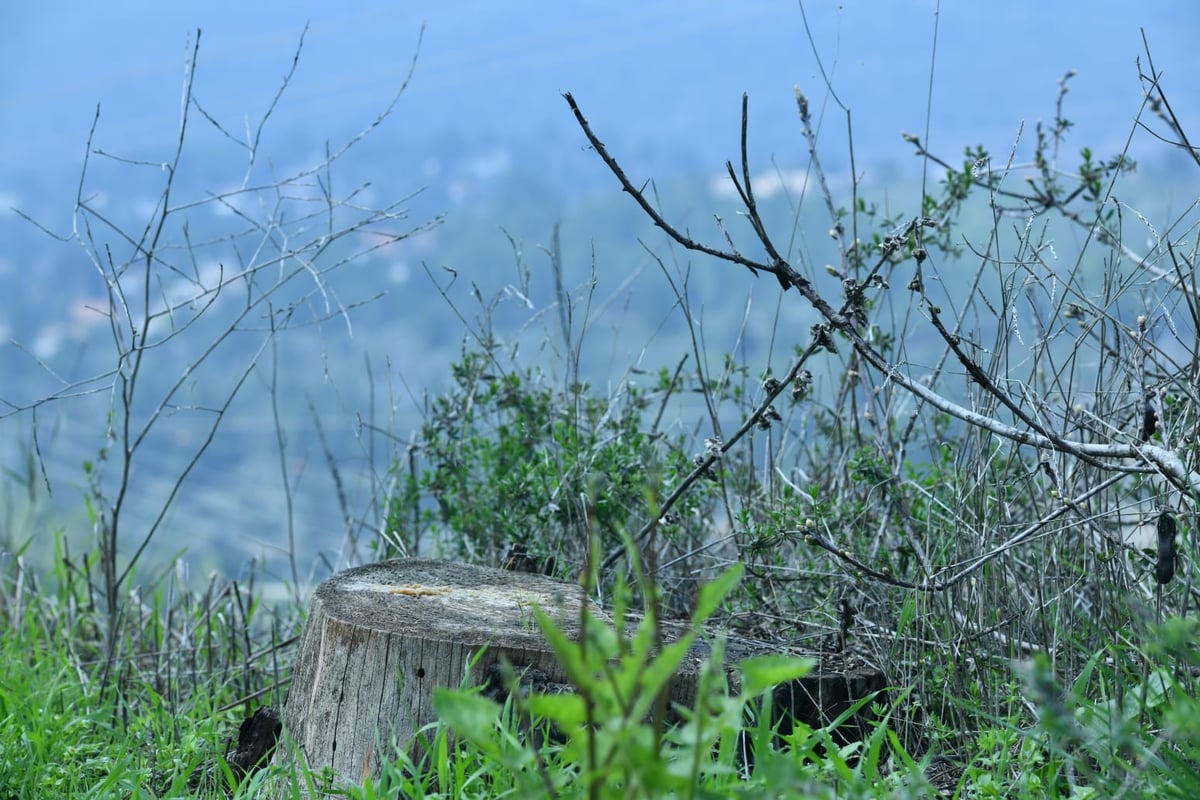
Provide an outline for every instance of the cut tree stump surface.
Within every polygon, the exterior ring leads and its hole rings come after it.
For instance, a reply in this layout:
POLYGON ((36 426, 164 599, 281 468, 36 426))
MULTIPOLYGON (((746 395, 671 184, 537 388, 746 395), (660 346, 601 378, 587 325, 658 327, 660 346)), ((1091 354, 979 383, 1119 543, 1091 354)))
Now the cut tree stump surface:
POLYGON ((426 559, 406 559, 362 566, 336 574, 317 587, 300 645, 284 715, 286 729, 312 768, 330 767, 341 779, 359 782, 364 776, 378 774, 380 755, 408 747, 417 731, 436 719, 431 703, 434 687, 458 687, 479 650, 487 647, 486 659, 475 672, 504 658, 517 665, 536 667, 558 680, 566 680, 532 615, 535 604, 551 615, 569 635, 577 635, 582 594, 581 587, 542 576, 426 559))
MULTIPOLYGON (((482 684, 495 665, 505 660, 518 668, 532 668, 550 682, 567 684, 567 678, 536 623, 532 608, 540 606, 571 639, 578 638, 580 609, 585 600, 580 586, 540 575, 424 559, 404 559, 360 566, 334 575, 316 589, 295 663, 290 691, 283 711, 285 729, 312 770, 331 769, 338 780, 354 783, 379 774, 380 764, 397 749, 411 750, 417 731, 436 720, 432 704, 434 688, 460 686, 469 669, 471 684, 482 684)), ((874 668, 828 668, 776 690, 776 708, 790 709, 792 718, 817 726, 830 721, 856 700, 885 687, 882 675, 874 668)), ((707 646, 699 641, 671 685, 671 700, 691 705, 699 667, 707 655, 707 646)), ((745 656, 779 651, 781 647, 730 638, 726 655, 732 669, 745 656)), ((605 611, 592 606, 590 612, 604 619, 605 611)))

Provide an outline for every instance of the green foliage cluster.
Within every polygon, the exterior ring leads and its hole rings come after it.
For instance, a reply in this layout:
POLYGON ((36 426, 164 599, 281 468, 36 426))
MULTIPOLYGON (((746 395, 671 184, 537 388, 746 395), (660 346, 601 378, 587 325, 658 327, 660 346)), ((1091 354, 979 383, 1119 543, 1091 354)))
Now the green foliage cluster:
POLYGON ((716 611, 741 578, 741 568, 733 568, 700 590, 690 632, 660 648, 654 613, 649 614, 631 631, 625 628, 622 603, 616 607, 612 626, 584 610, 583 630, 577 641, 566 638, 547 615, 538 613, 538 623, 570 677, 575 693, 528 696, 512 693, 506 708, 468 691, 441 690, 435 699, 441 720, 501 770, 505 785, 520 793, 554 797, 616 798, 625 797, 750 797, 766 791, 781 797, 833 796, 832 787, 841 782, 862 790, 878 775, 885 728, 866 745, 866 758, 850 758, 856 747, 817 758, 817 751, 832 742, 803 726, 789 734, 783 748, 777 746, 771 720, 770 692, 775 686, 804 676, 814 666, 810 658, 766 655, 739 663, 741 691, 729 692, 720 642, 715 642, 713 655, 702 665, 694 705, 670 710, 680 721, 668 727, 663 720, 664 698, 698 634, 700 624, 716 611), (516 723, 524 717, 553 744, 542 747, 516 723))
MULTIPOLYGON (((616 396, 604 397, 583 383, 552 387, 545 374, 504 361, 498 344, 491 340, 476 349, 467 349, 451 367, 452 385, 428 404, 424 422, 408 459, 393 467, 396 490, 387 501, 386 536, 379 541, 376 554, 385 557, 429 547, 446 554, 499 565, 507 551, 517 545, 541 560, 552 560, 560 574, 578 573, 592 537, 605 549, 620 545, 622 533, 641 526, 663 498, 693 467, 686 434, 661 432, 652 416, 680 387, 677 377, 661 370, 655 383, 644 389, 629 384, 616 396)), ((714 493, 697 490, 676 508, 668 535, 680 541, 696 535, 714 511, 714 493)))

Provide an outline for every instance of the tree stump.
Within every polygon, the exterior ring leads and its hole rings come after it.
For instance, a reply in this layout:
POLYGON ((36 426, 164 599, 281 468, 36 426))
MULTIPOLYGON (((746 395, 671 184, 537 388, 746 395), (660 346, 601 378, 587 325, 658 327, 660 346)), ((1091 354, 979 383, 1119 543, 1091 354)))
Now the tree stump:
MULTIPOLYGON (((381 763, 397 750, 412 749, 418 730, 436 720, 431 700, 436 687, 458 687, 467 678, 471 684, 482 685, 502 661, 531 671, 548 683, 567 683, 567 678, 532 616, 532 607, 539 606, 570 638, 578 638, 581 606, 586 602, 580 586, 540 575, 424 559, 405 559, 366 565, 336 574, 317 587, 301 641, 283 714, 285 731, 311 770, 330 769, 336 780, 354 784, 379 774, 381 763)), ((794 684, 776 706, 791 709, 793 717, 814 726, 826 724, 856 700, 885 686, 877 670, 865 680, 817 672, 794 684)), ((689 706, 694 697, 698 668, 707 654, 707 646, 699 642, 671 686, 671 700, 689 706)), ((731 669, 745 656, 778 650, 732 639, 727 649, 731 669)), ((603 617, 605 612, 592 606, 589 613, 603 617)), ((286 748, 280 748, 276 758, 285 757, 286 748)))

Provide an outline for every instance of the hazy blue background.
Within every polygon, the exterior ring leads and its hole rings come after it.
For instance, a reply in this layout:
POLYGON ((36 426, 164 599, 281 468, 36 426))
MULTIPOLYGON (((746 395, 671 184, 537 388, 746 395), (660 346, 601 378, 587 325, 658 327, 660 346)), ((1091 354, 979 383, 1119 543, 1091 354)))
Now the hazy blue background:
MULTIPOLYGON (((756 0, 733 2, 533 2, 529 0, 378 3, 135 2, 5 5, 0 12, 0 136, 3 170, 74 166, 96 103, 102 103, 105 131, 132 151, 159 147, 174 133, 186 40, 198 26, 204 30, 199 74, 201 98, 217 114, 254 115, 264 108, 286 67, 305 22, 312 26, 290 102, 277 116, 297 145, 358 130, 390 97, 407 70, 422 22, 428 28, 415 79, 388 135, 402 141, 444 136, 519 137, 553 142, 579 139, 559 93, 572 91, 608 136, 676 149, 708 168, 728 156, 741 92, 752 94, 756 139, 767 152, 798 155, 791 90, 797 83, 816 99, 823 94, 798 3, 756 0)), ((1161 70, 1181 84, 1200 73, 1195 35, 1200 29, 1200 4, 1185 1, 1052 3, 1031 0, 977 3, 946 1, 941 11, 931 117, 938 144, 975 142, 983 132, 1002 137, 1019 121, 1043 115, 1057 79, 1068 69, 1080 70, 1071 102, 1072 117, 1083 131, 1101 130, 1114 139, 1124 133, 1113 117, 1130 117, 1128 98, 1138 92, 1135 60, 1142 52, 1139 27, 1144 27, 1161 70)), ((867 161, 902 158, 897 131, 923 131, 936 5, 930 0, 810 2, 806 8, 816 45, 841 98, 854 112, 856 143, 867 161)))
MULTIPOLYGON (((1122 149, 1141 98, 1135 61, 1143 54, 1141 27, 1185 125, 1200 131, 1195 75, 1200 75, 1200 3, 1179 2, 944 2, 937 18, 932 0, 855 0, 805 3, 815 54, 797 2, 488 2, 139 2, 124 2, 4 3, 0 14, 0 338, 42 342, 88 291, 72 292, 72 246, 56 245, 6 210, 15 205, 58 231, 67 231, 88 129, 99 103, 98 146, 131 159, 167 160, 177 135, 184 62, 197 27, 203 30, 196 81, 196 99, 231 129, 261 117, 288 68, 306 22, 309 28, 298 70, 268 129, 262 149, 283 168, 318 160, 327 140, 338 144, 369 124, 391 99, 408 72, 422 25, 426 25, 413 80, 393 115, 345 165, 351 179, 371 182, 378 196, 398 197, 428 186, 412 205, 419 216, 445 213, 458 241, 428 238, 418 260, 435 268, 445 263, 484 285, 511 271, 511 254, 498 226, 515 229, 529 249, 545 241, 561 214, 571 223, 572 245, 583 255, 594 244, 611 289, 628 265, 606 261, 649 229, 639 220, 622 243, 590 242, 583 208, 619 206, 615 183, 585 144, 560 94, 572 91, 600 135, 637 178, 711 181, 736 152, 741 93, 750 93, 752 150, 759 165, 802 169, 808 161, 796 117, 793 86, 801 85, 822 117, 821 139, 830 179, 845 186, 849 164, 845 116, 824 89, 817 55, 852 118, 857 170, 873 186, 909 187, 892 201, 918 208, 912 182, 920 167, 899 132, 924 133, 929 98, 932 148, 952 156, 973 143, 1007 154, 1019 124, 1049 117, 1061 75, 1075 69, 1066 115, 1077 124, 1070 141, 1109 155, 1122 149)), ((213 453, 219 468, 198 470, 177 514, 188 530, 162 547, 192 546, 199 559, 237 540, 225 559, 283 546, 279 496, 255 454, 270 453, 273 435, 260 410, 247 409, 213 453)), ((401 333, 368 315, 349 344, 319 343, 355 366, 367 355, 420 387, 444 380, 445 358, 429 342, 461 336, 454 317, 423 280, 411 280, 414 260, 363 292, 389 291, 383 306, 393 316, 416 321, 401 333)), ((353 469, 360 395, 296 364, 297 380, 317 394, 331 448, 353 469)), ((99 416, 84 430, 43 441, 58 503, 78 506, 81 459, 98 445, 99 416)), ((302 486, 304 559, 319 551, 337 559, 340 530, 329 483, 312 478, 302 486)), ((29 362, 10 358, 0 379, 0 397, 28 379, 29 362)), ((141 185, 112 185, 123 211, 136 217, 141 185)), ((312 424, 302 407, 287 414, 296 441, 312 440, 312 424)), ((6 420, 5 442, 22 440, 29 418, 6 420)), ((201 136, 200 163, 231 155, 201 136)), ((694 214, 707 216, 709 201, 697 195, 694 214)))

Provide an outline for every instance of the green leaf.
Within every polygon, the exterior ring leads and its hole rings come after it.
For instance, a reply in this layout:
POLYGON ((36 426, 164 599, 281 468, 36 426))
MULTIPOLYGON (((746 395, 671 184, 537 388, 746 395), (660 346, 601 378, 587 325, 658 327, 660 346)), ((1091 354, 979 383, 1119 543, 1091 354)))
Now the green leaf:
POLYGON ((496 724, 501 710, 498 704, 479 695, 443 687, 434 690, 433 703, 439 719, 486 753, 495 757, 499 756, 499 749, 496 743, 496 724))
POLYGON ((800 679, 811 672, 816 663, 814 658, 777 654, 748 658, 739 664, 743 674, 743 693, 749 697, 755 697, 780 684, 800 679))
MULTIPOLYGON (((559 663, 563 668, 571 682, 583 692, 587 692, 594 682, 592 673, 585 661, 579 644, 570 640, 563 631, 556 626, 552 618, 539 607, 535 606, 532 611, 543 634, 552 648, 559 663)), ((588 636, 586 629, 582 635, 588 636)))
POLYGON ((725 598, 736 586, 741 578, 744 566, 739 562, 712 581, 702 586, 699 591, 693 618, 693 624, 702 624, 718 609, 725 598))
POLYGON ((531 694, 527 701, 529 709, 534 716, 551 720, 562 728, 570 730, 578 730, 586 723, 587 715, 584 699, 578 695, 565 694, 531 694))
POLYGON ((640 678, 640 689, 641 697, 636 698, 647 706, 653 702, 656 695, 666 687, 679 670, 679 666, 688 653, 695 635, 690 634, 666 646, 656 655, 649 662, 640 678))

